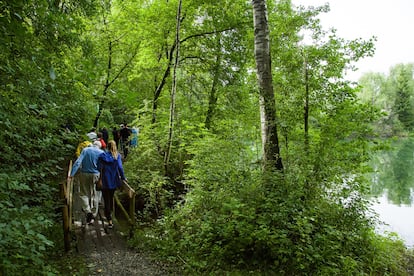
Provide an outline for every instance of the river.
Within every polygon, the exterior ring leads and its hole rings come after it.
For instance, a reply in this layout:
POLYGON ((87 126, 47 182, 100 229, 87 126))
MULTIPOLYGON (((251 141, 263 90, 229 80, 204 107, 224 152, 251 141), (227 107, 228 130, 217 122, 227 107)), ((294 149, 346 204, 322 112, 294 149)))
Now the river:
POLYGON ((414 138, 405 138, 391 142, 390 149, 377 152, 373 157, 371 161, 371 167, 375 170, 371 175, 371 189, 372 199, 374 203, 373 208, 378 214, 380 219, 388 225, 377 227, 380 232, 385 231, 396 232, 405 243, 407 247, 414 247, 414 208, 413 204, 414 196, 414 138))

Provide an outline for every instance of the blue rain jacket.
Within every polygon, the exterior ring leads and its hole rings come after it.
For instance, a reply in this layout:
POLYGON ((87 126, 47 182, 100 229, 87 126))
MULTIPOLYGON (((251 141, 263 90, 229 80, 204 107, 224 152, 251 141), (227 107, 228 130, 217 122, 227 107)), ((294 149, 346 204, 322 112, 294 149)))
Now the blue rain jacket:
POLYGON ((110 152, 104 152, 99 156, 98 169, 102 171, 102 189, 111 189, 113 190, 121 186, 122 180, 126 180, 123 169, 121 155, 118 153, 117 159, 114 159, 110 152))

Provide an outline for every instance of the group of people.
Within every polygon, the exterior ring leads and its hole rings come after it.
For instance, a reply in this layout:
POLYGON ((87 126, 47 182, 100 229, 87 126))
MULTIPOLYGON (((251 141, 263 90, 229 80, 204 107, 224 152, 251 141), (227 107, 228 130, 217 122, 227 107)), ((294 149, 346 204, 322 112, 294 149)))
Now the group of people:
POLYGON ((70 179, 74 178, 75 182, 76 192, 79 196, 80 203, 80 207, 84 214, 81 218, 82 225, 92 224, 98 215, 100 202, 103 196, 104 208, 104 212, 109 228, 113 227, 112 215, 115 190, 121 186, 126 179, 123 168, 121 155, 117 149, 117 143, 113 140, 104 140, 109 138, 101 133, 96 133, 93 128, 87 135, 89 140, 80 143, 76 152, 77 158, 73 165, 72 169, 69 175, 70 179), (96 185, 100 177, 102 182, 102 188, 98 190, 96 185))
POLYGON ((130 146, 131 147, 136 147, 138 143, 138 129, 137 129, 133 127, 131 128, 125 123, 126 124, 121 124, 119 129, 115 126, 112 131, 113 138, 116 143, 117 146, 123 154, 123 156, 125 159, 128 155, 130 146))

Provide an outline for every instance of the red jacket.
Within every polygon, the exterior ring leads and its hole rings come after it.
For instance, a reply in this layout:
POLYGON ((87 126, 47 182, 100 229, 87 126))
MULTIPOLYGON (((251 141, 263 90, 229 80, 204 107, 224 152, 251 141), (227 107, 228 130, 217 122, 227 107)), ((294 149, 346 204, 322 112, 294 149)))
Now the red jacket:
POLYGON ((106 144, 103 138, 99 138, 99 140, 101 143, 101 149, 106 149, 106 144))

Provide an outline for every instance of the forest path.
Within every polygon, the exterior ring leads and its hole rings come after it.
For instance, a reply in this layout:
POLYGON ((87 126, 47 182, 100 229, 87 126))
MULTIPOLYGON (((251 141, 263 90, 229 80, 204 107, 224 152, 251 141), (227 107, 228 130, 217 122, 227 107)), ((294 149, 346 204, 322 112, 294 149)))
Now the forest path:
POLYGON ((72 253, 80 256, 85 262, 87 269, 86 275, 114 275, 118 276, 141 275, 180 275, 179 273, 171 272, 169 266, 151 258, 144 252, 139 252, 128 246, 127 241, 127 235, 122 230, 123 228, 116 223, 113 229, 108 229, 102 220, 96 219, 94 223, 83 227, 74 225, 74 239, 76 251, 72 253))
MULTIPOLYGON (((131 233, 131 215, 124 210, 117 211, 116 207, 113 213, 114 227, 110 230, 103 214, 103 202, 99 203, 99 212, 93 223, 85 226, 81 226, 81 221, 85 214, 81 210, 78 192, 78 188, 70 178, 66 183, 61 184, 61 193, 64 204, 63 213, 63 219, 65 246, 65 250, 71 253, 65 257, 77 259, 87 267, 80 268, 78 264, 70 265, 71 260, 64 266, 69 266, 69 270, 76 270, 69 275, 85 276, 94 275, 115 276, 166 275, 182 275, 177 268, 173 268, 165 262, 155 260, 145 251, 138 251, 128 245, 127 240, 131 233)), ((134 193, 136 192, 127 185, 126 189, 131 205, 135 206, 134 193)), ((68 177, 72 167, 72 161, 70 161, 67 173, 68 177)))

